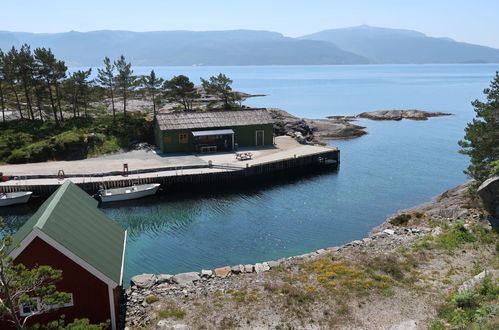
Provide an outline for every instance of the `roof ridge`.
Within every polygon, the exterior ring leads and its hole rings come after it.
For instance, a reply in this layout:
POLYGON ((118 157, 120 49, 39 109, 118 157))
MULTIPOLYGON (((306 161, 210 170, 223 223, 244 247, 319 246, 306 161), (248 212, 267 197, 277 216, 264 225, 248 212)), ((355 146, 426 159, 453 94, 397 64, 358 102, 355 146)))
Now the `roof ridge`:
POLYGON ((50 215, 51 215, 55 208, 58 204, 60 200, 60 198, 66 191, 72 182, 70 180, 66 180, 61 186, 55 193, 53 197, 49 202, 49 203, 37 222, 33 227, 37 227, 40 229, 42 229, 46 223, 50 215))

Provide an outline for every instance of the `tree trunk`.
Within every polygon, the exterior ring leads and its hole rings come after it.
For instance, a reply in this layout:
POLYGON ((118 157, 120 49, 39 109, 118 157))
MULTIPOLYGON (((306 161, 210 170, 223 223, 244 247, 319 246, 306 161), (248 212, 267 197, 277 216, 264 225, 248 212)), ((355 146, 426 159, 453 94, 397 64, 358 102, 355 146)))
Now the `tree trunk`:
POLYGON ((20 118, 22 121, 23 117, 22 111, 21 107, 18 94, 13 84, 11 84, 11 87, 14 92, 16 98, 16 102, 18 110, 20 114, 20 118))
POLYGON ((2 122, 5 123, 5 106, 4 97, 3 88, 0 82, 0 104, 2 112, 2 122))
MULTIPOLYGON (((41 102, 39 98, 37 97, 36 99, 37 103, 37 107, 39 111, 39 114, 41 122, 43 123, 43 119, 42 112, 41 102)), ((57 121, 56 122, 57 124, 57 121)))
POLYGON ((29 94, 28 87, 26 83, 23 83, 23 86, 27 103, 28 107, 28 118, 30 114, 31 115, 31 119, 35 120, 34 119, 34 115, 32 107, 31 100, 29 96, 29 94))
POLYGON ((54 116, 55 121, 57 126, 59 126, 59 122, 57 116, 57 110, 54 99, 53 98, 51 86, 50 82, 47 79, 47 86, 49 93, 49 97, 51 104, 54 116))
POLYGON ((59 83, 56 82, 55 85, 56 95, 57 103, 59 111, 60 116, 60 120, 63 121, 63 114, 61 105, 61 101, 59 87, 59 83))
POLYGON ((114 91, 112 87, 111 86, 110 90, 112 105, 113 121, 114 122, 116 118, 115 117, 115 110, 114 95, 114 91))
POLYGON ((126 113, 127 97, 126 99, 127 95, 125 88, 123 91, 123 95, 124 109, 123 107, 124 111, 124 120, 126 123, 126 113))
POLYGON ((155 98, 155 94, 156 93, 152 92, 153 109, 153 111, 154 119, 156 116, 156 105, 155 98))

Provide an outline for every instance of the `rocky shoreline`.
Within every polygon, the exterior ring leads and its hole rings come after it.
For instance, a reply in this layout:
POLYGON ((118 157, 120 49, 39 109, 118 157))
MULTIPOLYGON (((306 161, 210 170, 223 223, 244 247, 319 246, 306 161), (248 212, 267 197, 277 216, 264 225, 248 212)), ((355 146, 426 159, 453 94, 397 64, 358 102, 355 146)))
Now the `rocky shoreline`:
MULTIPOLYGON (((371 233, 366 238, 350 242, 340 246, 330 247, 301 255, 253 264, 220 267, 213 270, 204 270, 173 275, 165 274, 156 275, 152 274, 145 274, 134 276, 131 281, 131 286, 126 292, 127 298, 122 307, 126 312, 126 326, 131 327, 141 327, 153 325, 154 306, 147 300, 151 297, 160 297, 167 300, 190 299, 197 297, 203 297, 221 292, 231 292, 239 290, 251 283, 258 283, 262 275, 274 269, 289 269, 324 257, 332 254, 347 257, 360 251, 369 255, 383 254, 405 248, 417 240, 429 235, 438 236, 443 232, 440 227, 430 227, 424 224, 401 227, 391 224, 391 216, 381 225, 373 229, 371 233)), ((480 218, 479 212, 475 209, 467 207, 468 199, 463 193, 470 187, 471 181, 445 192, 432 201, 401 212, 406 213, 423 212, 429 217, 452 222, 461 219, 469 221, 474 221, 480 218)), ((163 320, 155 326, 162 328, 187 328, 187 325, 170 320, 163 320)))
POLYGON ((287 135, 292 137, 302 144, 321 144, 320 139, 343 139, 359 137, 363 135, 368 134, 364 126, 357 125, 350 123, 360 118, 374 120, 391 120, 398 121, 403 119, 418 120, 426 120, 431 117, 448 116, 453 114, 440 112, 431 112, 419 110, 386 110, 367 112, 352 116, 328 116, 327 119, 317 119, 299 118, 283 110, 275 108, 268 108, 268 110, 275 121, 274 128, 276 135, 287 135))

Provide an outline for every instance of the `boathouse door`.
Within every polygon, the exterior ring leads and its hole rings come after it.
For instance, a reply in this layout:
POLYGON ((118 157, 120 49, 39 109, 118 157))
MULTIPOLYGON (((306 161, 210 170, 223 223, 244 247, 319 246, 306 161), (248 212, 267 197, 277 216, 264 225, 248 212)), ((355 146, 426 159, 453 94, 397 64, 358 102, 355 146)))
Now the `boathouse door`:
POLYGON ((256 146, 263 146, 264 144, 264 131, 262 130, 256 130, 255 135, 256 142, 256 146))

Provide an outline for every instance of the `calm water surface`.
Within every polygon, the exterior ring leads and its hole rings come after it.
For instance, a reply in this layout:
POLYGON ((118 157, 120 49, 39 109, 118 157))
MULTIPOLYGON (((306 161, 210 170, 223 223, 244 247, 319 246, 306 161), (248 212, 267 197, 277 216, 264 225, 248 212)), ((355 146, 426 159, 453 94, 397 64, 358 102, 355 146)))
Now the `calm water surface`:
MULTIPOLYGON (((427 121, 409 121, 391 122, 359 121, 370 134, 357 139, 329 141, 329 145, 341 147, 341 166, 339 171, 279 180, 271 184, 237 187, 219 192, 169 194, 122 205, 103 208, 104 212, 127 228, 129 233, 126 255, 125 284, 131 276, 140 273, 175 273, 245 263, 253 263, 307 252, 320 248, 338 245, 364 236, 390 214, 426 201, 443 191, 464 182, 466 178, 462 171, 467 165, 467 159, 458 153, 457 141, 462 138, 465 125, 474 115, 469 101, 480 98, 499 65, 387 65, 365 66, 293 66, 271 67, 155 67, 156 74, 167 78, 183 73, 194 80, 223 72, 234 80, 234 88, 248 93, 269 94, 265 97, 250 99, 245 104, 257 107, 279 107, 297 116, 319 118, 331 115, 347 115, 371 110, 410 108, 454 113, 454 116, 434 118, 427 121)), ((20 225, 36 208, 32 206, 0 211, 14 227, 20 225)), ((151 68, 136 67, 135 74, 147 74, 151 68)))

